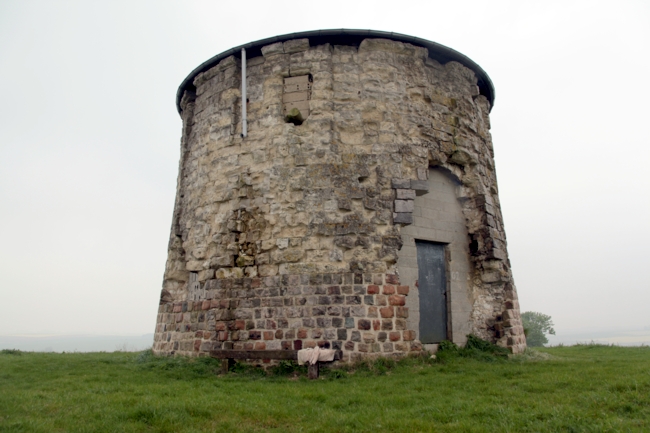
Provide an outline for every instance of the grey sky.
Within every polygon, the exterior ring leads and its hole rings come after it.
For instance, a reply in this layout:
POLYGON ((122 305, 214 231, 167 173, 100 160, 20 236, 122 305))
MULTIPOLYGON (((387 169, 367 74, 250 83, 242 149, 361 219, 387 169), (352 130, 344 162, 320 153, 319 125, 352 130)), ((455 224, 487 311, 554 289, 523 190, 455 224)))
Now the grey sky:
POLYGON ((139 334, 153 332, 174 200, 181 125, 174 101, 178 85, 196 66, 214 55, 239 44, 280 34, 325 28, 363 28, 404 33, 444 44, 474 59, 493 79, 497 97, 491 118, 500 191, 511 261, 523 310, 541 311, 554 317, 557 333, 619 328, 650 327, 650 285, 646 272, 650 264, 650 145, 648 130, 650 91, 650 3, 643 1, 593 2, 508 2, 462 1, 384 2, 346 1, 308 2, 292 9, 282 2, 136 1, 0 1, 0 211, 0 334, 43 333, 139 334))

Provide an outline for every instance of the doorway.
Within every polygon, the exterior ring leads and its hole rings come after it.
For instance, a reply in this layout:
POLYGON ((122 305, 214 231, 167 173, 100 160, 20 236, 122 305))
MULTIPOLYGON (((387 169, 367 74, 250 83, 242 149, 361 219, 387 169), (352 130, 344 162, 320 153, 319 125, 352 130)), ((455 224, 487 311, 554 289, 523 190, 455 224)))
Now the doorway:
POLYGON ((445 250, 445 244, 419 240, 415 240, 417 252, 419 304, 420 316, 419 332, 420 340, 424 344, 438 343, 447 339, 447 284, 445 250))

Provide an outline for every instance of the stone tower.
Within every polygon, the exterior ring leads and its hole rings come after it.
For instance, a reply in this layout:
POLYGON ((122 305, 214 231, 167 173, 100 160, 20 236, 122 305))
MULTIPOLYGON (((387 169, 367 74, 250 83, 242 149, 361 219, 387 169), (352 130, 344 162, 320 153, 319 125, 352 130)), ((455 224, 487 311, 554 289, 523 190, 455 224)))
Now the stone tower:
POLYGON ((177 192, 153 351, 159 354, 201 355, 215 349, 264 350, 293 350, 317 346, 341 349, 343 362, 366 356, 399 356, 429 348, 445 339, 463 345, 470 333, 520 353, 526 347, 509 260, 499 201, 489 117, 495 94, 489 77, 476 63, 458 52, 429 41, 400 34, 354 30, 325 30, 278 36, 237 47, 211 58, 192 72, 178 89, 177 104, 183 123, 177 192))

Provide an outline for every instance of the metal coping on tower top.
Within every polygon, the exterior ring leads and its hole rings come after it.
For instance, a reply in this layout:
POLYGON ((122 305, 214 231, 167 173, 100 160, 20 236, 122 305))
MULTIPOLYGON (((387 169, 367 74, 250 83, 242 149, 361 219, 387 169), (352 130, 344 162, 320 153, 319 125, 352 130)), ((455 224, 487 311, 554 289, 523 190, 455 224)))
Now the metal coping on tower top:
POLYGON ((333 45, 359 45, 365 38, 380 38, 393 40, 427 48, 429 57, 443 64, 452 61, 458 62, 470 69, 476 74, 480 93, 490 101, 490 108, 494 105, 495 93, 493 83, 485 71, 476 63, 466 56, 446 46, 424 39, 398 33, 370 30, 348 29, 328 29, 293 33, 276 36, 252 42, 235 47, 218 54, 206 61, 196 68, 184 79, 177 92, 176 99, 177 111, 181 113, 180 101, 186 90, 195 91, 194 80, 197 75, 217 65, 221 60, 232 55, 239 56, 242 48, 246 49, 248 58, 260 56, 262 47, 278 42, 282 42, 294 39, 308 38, 311 46, 315 46, 329 43, 333 45))

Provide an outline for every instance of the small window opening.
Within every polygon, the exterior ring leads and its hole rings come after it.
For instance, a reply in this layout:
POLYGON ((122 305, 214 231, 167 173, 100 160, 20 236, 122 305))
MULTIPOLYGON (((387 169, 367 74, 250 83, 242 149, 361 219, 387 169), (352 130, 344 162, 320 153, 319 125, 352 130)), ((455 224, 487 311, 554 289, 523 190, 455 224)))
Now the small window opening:
POLYGON ((472 236, 472 238, 469 245, 470 250, 470 254, 475 256, 478 255, 479 251, 479 244, 477 239, 474 239, 472 236))
POLYGON ((190 290, 197 290, 200 288, 200 284, 198 281, 198 273, 196 272, 190 272, 189 275, 189 284, 190 290))
POLYGON ((283 105, 283 114, 286 122, 296 125, 301 125, 306 120, 310 113, 309 102, 311 98, 311 91, 313 79, 311 74, 284 78, 283 105))
POLYGON ((188 291, 188 300, 197 301, 202 299, 201 283, 198 280, 198 272, 189 272, 188 291))

